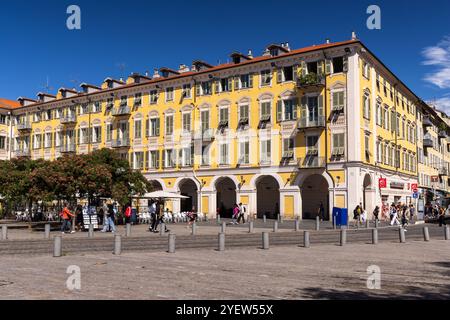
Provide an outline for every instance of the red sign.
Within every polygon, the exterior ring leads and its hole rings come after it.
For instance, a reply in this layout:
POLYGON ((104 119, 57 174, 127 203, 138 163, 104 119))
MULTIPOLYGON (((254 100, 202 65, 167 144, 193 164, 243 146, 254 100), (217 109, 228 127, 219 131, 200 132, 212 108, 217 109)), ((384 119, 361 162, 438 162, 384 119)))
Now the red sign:
POLYGON ((380 178, 379 181, 379 186, 380 190, 382 188, 386 188, 387 186, 387 179, 385 178, 380 178))
POLYGON ((438 182, 439 182, 439 176, 431 176, 431 182, 435 183, 438 182))
POLYGON ((418 184, 414 183, 412 184, 411 185, 411 189, 413 192, 417 192, 418 188, 418 184))

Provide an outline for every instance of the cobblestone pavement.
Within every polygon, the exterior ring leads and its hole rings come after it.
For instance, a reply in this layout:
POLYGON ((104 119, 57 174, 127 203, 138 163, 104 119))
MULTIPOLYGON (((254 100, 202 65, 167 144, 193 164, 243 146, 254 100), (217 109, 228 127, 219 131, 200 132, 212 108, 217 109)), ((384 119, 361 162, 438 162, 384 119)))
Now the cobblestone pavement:
POLYGON ((24 256, 4 256, 0 258, 0 299, 195 299, 365 299, 369 298, 438 299, 450 299, 450 241, 435 240, 430 242, 412 241, 404 244, 396 243, 384 243, 376 246, 364 244, 353 244, 342 247, 326 244, 307 249, 295 246, 274 247, 269 250, 241 248, 220 252, 204 249, 178 251, 174 254, 162 253, 125 253, 120 256, 115 256, 109 253, 68 256, 57 258, 45 256, 30 257, 24 256), (81 291, 72 291, 67 290, 66 281, 69 276, 66 271, 71 264, 81 267, 81 291), (374 264, 381 268, 381 290, 367 290, 367 267, 374 264))

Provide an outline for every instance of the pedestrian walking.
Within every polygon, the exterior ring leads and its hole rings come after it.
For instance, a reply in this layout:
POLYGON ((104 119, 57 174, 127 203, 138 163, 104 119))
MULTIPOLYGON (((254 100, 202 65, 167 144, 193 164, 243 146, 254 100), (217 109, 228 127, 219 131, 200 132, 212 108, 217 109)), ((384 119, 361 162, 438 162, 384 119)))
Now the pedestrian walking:
POLYGON ((360 205, 357 205, 354 210, 353 213, 354 227, 358 225, 359 223, 360 218, 362 211, 362 209, 360 205))
POLYGON ((402 227, 406 233, 407 229, 406 228, 408 224, 407 214, 407 210, 403 211, 401 218, 401 221, 402 227))
POLYGON ((245 216, 246 210, 245 205, 244 207, 242 203, 239 203, 239 213, 237 221, 238 225, 242 219, 242 223, 245 223, 245 216))
POLYGON ((239 207, 236 203, 233 208, 232 221, 232 225, 237 224, 237 220, 240 212, 239 207))
POLYGON ((125 211, 124 215, 125 213, 125 224, 127 224, 131 222, 132 210, 132 209, 130 204, 129 203, 126 207, 125 211))
MULTIPOLYGON (((159 207, 159 212, 157 208, 157 212, 159 213, 158 219, 158 223, 160 226, 161 229, 163 224, 164 224, 165 228, 164 232, 168 232, 170 231, 167 227, 167 226, 164 222, 164 203, 163 201, 159 201, 160 206, 159 207)), ((158 232, 157 229, 157 225, 154 232, 158 232)))
POLYGON ((115 233, 116 232, 115 221, 115 216, 116 212, 114 207, 111 203, 110 205, 109 203, 106 218, 106 219, 104 222, 103 228, 101 232, 106 232, 111 231, 109 232, 115 233))
POLYGON ((76 231, 70 231, 71 229, 71 220, 73 216, 74 218, 74 214, 71 213, 68 207, 68 205, 69 204, 65 203, 64 207, 60 214, 61 219, 62 217, 63 223, 61 227, 61 231, 63 234, 66 233, 66 230, 69 230, 70 233, 74 233, 76 231))
POLYGON ((415 223, 414 222, 415 212, 415 208, 413 204, 410 204, 409 209, 409 219, 411 224, 415 223))
POLYGON ((83 215, 82 206, 80 205, 78 205, 75 211, 75 224, 77 232, 82 230, 83 222, 83 215))
POLYGON ((391 220, 390 225, 393 226, 394 224, 399 225, 400 225, 400 223, 397 218, 398 216, 398 211, 394 203, 393 202, 391 207, 390 214, 390 218, 391 220))
POLYGON ((156 216, 157 209, 157 205, 156 201, 152 201, 150 204, 149 209, 150 218, 149 225, 149 230, 150 232, 154 232, 155 231, 154 226, 156 225, 157 215, 156 216))
POLYGON ((197 214, 195 206, 194 205, 192 209, 188 214, 189 218, 187 228, 189 229, 197 219, 197 214))
POLYGON ((380 210, 379 206, 376 206, 373 212, 373 216, 375 221, 378 222, 379 220, 379 214, 380 210))
POLYGON ((440 228, 442 225, 446 226, 445 217, 445 212, 443 208, 441 208, 438 219, 440 228))

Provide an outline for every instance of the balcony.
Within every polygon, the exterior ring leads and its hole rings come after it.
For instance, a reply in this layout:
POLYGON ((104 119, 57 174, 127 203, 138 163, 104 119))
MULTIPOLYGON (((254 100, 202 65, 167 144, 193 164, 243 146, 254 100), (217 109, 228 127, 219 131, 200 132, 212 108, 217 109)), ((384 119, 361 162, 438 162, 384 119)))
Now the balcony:
POLYGON ((76 152, 76 148, 75 144, 64 144, 66 145, 61 145, 60 148, 60 153, 74 153, 76 152))
POLYGON ((320 116, 314 119, 304 118, 303 118, 298 121, 298 129, 317 128, 324 128, 325 126, 325 118, 324 116, 320 116))
POLYGON ((423 125, 424 127, 428 127, 433 126, 433 125, 429 116, 424 116, 423 119, 423 125))
POLYGON ((62 117, 60 121, 61 124, 75 124, 76 122, 76 115, 74 114, 70 114, 72 115, 67 115, 62 117))
POLYGON ((128 138, 120 138, 122 139, 117 139, 113 140, 111 145, 112 147, 113 148, 117 148, 130 147, 130 139, 128 138))
POLYGON ((325 168, 325 159, 324 157, 312 156, 307 156, 304 158, 300 158, 298 162, 298 167, 302 169, 311 168, 325 168))
POLYGON ((440 167, 438 171, 440 176, 448 176, 448 169, 445 167, 440 167))
POLYGON ((325 76, 323 75, 318 75, 314 73, 310 73, 302 76, 297 79, 297 87, 300 89, 307 89, 314 88, 318 89, 324 87, 325 85, 325 76))
POLYGON ((30 149, 29 149, 23 148, 25 149, 20 149, 15 151, 15 156, 18 158, 29 158, 31 157, 31 153, 30 149))
POLYGON ((115 116, 127 116, 131 115, 131 111, 130 107, 126 106, 122 106, 118 108, 113 110, 112 115, 115 116))
POLYGON ((17 126, 17 130, 20 131, 31 131, 32 129, 32 127, 31 123, 27 122, 23 123, 19 123, 17 126))
POLYGON ((214 130, 212 129, 202 129, 204 130, 200 130, 195 133, 195 140, 201 140, 206 142, 210 142, 214 140, 215 138, 214 130))
POLYGON ((423 147, 426 148, 432 148, 434 147, 433 140, 429 138, 424 138, 423 141, 423 147))
POLYGON ((445 139, 447 138, 447 134, 446 131, 441 130, 440 132, 439 130, 438 136, 439 138, 443 138, 445 139))

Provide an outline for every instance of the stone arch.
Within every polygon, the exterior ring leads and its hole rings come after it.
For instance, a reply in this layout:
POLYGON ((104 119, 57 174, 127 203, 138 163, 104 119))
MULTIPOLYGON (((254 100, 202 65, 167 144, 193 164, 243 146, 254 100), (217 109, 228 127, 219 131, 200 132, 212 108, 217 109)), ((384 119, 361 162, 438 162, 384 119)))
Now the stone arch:
POLYGON ((303 219, 315 219, 318 214, 320 206, 323 206, 323 210, 320 217, 324 220, 329 220, 330 218, 329 214, 332 203, 329 190, 333 185, 333 181, 328 175, 317 172, 304 175, 299 180, 299 184, 301 192, 303 215, 303 219))
POLYGON ((221 217, 231 218, 232 216, 234 204, 236 204, 237 200, 237 192, 236 192, 238 184, 236 183, 236 179, 232 179, 231 177, 227 176, 222 176, 215 179, 213 186, 216 192, 216 207, 221 217))
POLYGON ((165 184, 163 180, 159 178, 152 178, 147 180, 154 186, 155 187, 157 188, 152 191, 166 190, 166 188, 165 184), (160 188, 162 189, 159 189, 160 188))
POLYGON ((265 214, 267 218, 276 219, 280 213, 281 198, 280 197, 280 190, 281 186, 278 180, 271 174, 261 175, 255 179, 256 199, 256 206, 257 214, 258 218, 262 218, 265 214))
POLYGON ((277 181, 280 188, 284 185, 284 182, 280 176, 276 173, 266 173, 264 174, 257 174, 253 176, 250 182, 250 186, 253 190, 255 189, 259 179, 263 178, 265 176, 271 176, 277 181))
POLYGON ((189 197, 186 199, 180 199, 180 211, 183 212, 189 211, 193 209, 198 210, 198 194, 199 186, 198 182, 193 179, 189 178, 183 178, 176 182, 176 188, 181 195, 189 197))
POLYGON ((230 178, 235 184, 237 187, 239 184, 239 182, 235 175, 222 175, 220 176, 215 176, 212 180, 210 184, 213 191, 217 191, 216 188, 216 183, 220 180, 224 178, 230 178))

